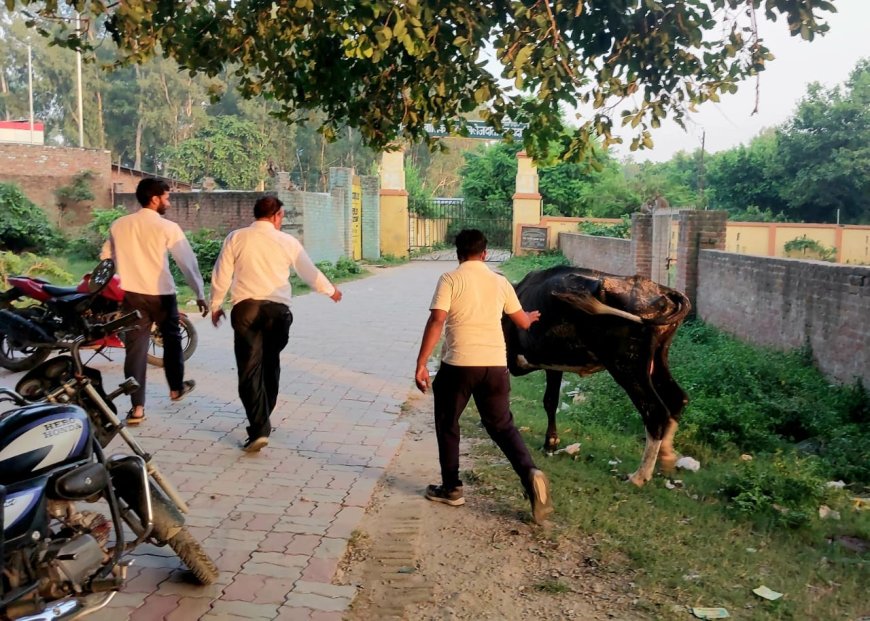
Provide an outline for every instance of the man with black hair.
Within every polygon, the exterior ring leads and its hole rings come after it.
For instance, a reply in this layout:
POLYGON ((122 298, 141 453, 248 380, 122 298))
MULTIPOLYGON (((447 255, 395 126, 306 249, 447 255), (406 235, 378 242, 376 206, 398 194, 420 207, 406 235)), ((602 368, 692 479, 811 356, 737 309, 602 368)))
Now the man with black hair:
POLYGON ((280 374, 280 353, 287 344, 293 318, 290 308, 292 293, 289 279, 291 267, 313 290, 328 296, 335 302, 339 302, 343 295, 314 264, 299 241, 280 230, 284 215, 283 204, 277 197, 266 195, 257 200, 254 207, 255 221, 250 226, 233 231, 226 237, 213 271, 210 305, 213 325, 217 327, 226 313, 220 308, 229 289, 232 301, 231 324, 234 330, 234 350, 238 368, 239 394, 249 420, 248 437, 241 447, 245 452, 258 452, 267 445, 271 429, 270 416, 277 402, 280 374))
POLYGON ((467 228, 456 236, 456 245, 459 268, 441 276, 430 306, 430 315, 425 328, 416 366, 415 381, 419 390, 425 393, 431 387, 427 363, 446 325, 446 337, 441 353, 441 365, 432 384, 434 395, 434 412, 441 470, 441 485, 428 485, 425 495, 426 499, 458 507, 465 502, 459 472, 459 419, 469 400, 473 397, 486 430, 509 460, 530 498, 533 518, 536 523, 543 523, 553 510, 548 481, 543 472, 537 469, 515 425, 509 404, 510 383, 507 366, 506 349, 501 323, 503 313, 521 329, 527 329, 541 316, 538 311, 524 312, 513 288, 504 277, 490 270, 485 264, 487 239, 481 231, 467 228))
POLYGON ((178 224, 162 217, 171 205, 169 187, 165 181, 147 177, 138 183, 135 196, 142 207, 139 211, 119 218, 111 225, 109 236, 101 252, 101 259, 113 258, 125 295, 125 306, 142 314, 134 329, 126 335, 124 372, 127 377, 133 376, 140 386, 131 396, 132 408, 127 416, 127 424, 139 424, 145 419, 145 394, 147 359, 152 324, 157 324, 162 334, 164 369, 172 401, 179 401, 195 387, 194 380, 184 380, 184 363, 175 282, 169 269, 168 254, 172 256, 196 296, 198 309, 207 314, 203 282, 196 257, 186 237, 178 224))

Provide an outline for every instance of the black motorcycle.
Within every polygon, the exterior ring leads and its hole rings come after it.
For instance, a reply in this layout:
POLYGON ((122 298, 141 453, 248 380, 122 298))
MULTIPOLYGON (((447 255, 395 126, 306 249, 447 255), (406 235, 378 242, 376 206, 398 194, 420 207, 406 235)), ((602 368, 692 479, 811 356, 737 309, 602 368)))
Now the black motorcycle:
MULTIPOLYGON (((124 556, 143 542, 170 546, 202 584, 210 584, 219 576, 216 566, 183 524, 187 505, 117 415, 114 399, 139 387, 131 377, 110 394, 105 393, 100 372, 82 364, 79 348, 88 341, 131 325, 139 316, 135 312, 107 324, 90 326, 89 333, 62 345, 71 352, 44 362, 21 379, 14 391, 0 387, 0 400, 12 401, 17 407, 0 415, 0 614, 0 618, 33 621, 78 619, 105 606, 124 583, 130 560, 124 556), (104 448, 119 435, 134 454, 105 456, 104 448), (91 510, 78 507, 81 503, 96 503, 91 510), (133 532, 130 541, 123 524, 133 532)), ((16 334, 24 342, 40 335, 38 329, 31 334, 16 334)))

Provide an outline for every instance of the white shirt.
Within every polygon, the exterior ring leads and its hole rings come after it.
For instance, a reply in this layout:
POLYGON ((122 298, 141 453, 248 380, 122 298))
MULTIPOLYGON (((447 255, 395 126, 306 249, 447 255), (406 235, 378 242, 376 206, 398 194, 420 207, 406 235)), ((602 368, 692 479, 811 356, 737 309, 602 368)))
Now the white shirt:
POLYGON ((109 237, 102 249, 101 259, 111 258, 115 261, 122 288, 126 291, 151 295, 166 295, 176 293, 176 287, 170 271, 167 252, 171 255, 198 299, 205 299, 203 282, 196 257, 186 237, 178 224, 164 218, 153 209, 142 208, 137 212, 121 217, 111 225, 109 237))
POLYGON ((247 299, 271 301, 290 305, 292 290, 289 280, 291 268, 315 291, 331 296, 336 289, 314 264, 299 241, 292 236, 276 229, 272 223, 267 221, 255 221, 250 226, 233 231, 226 237, 213 271, 210 306, 212 312, 219 310, 226 294, 230 289, 232 305, 247 299))
POLYGON ((447 311, 445 342, 441 352, 443 361, 454 366, 506 366, 506 348, 501 322, 503 313, 512 314, 522 309, 513 286, 502 276, 492 271, 483 261, 469 260, 461 263, 456 270, 443 274, 440 278, 429 309, 447 311))

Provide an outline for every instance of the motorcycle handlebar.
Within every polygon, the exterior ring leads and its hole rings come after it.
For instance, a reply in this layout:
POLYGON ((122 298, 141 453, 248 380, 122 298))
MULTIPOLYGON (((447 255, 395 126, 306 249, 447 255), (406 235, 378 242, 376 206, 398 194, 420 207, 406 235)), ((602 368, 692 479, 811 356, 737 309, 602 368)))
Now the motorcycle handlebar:
POLYGON ((9 400, 20 406, 26 405, 28 403, 23 397, 13 390, 5 387, 0 387, 0 401, 9 400))

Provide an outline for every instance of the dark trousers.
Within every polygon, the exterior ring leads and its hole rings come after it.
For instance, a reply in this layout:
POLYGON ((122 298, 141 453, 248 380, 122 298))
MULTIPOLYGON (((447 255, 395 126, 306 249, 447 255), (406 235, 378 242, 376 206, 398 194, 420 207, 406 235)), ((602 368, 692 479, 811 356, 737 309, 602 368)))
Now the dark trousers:
POLYGON ((163 349, 164 371, 170 391, 179 391, 183 388, 184 362, 179 324, 179 314, 176 295, 151 295, 129 292, 125 294, 125 305, 131 310, 138 310, 142 316, 133 329, 125 334, 125 358, 124 369, 125 377, 134 377, 141 387, 130 396, 133 407, 145 405, 145 396, 147 356, 150 345, 151 326, 155 322, 159 327, 163 340, 163 349))
POLYGON ((507 367, 459 367, 442 362, 433 382, 435 421, 443 486, 449 490, 461 485, 459 477, 459 445, 460 439, 459 418, 472 396, 485 429, 507 458, 527 489, 530 470, 535 467, 532 458, 515 425, 509 405, 510 382, 507 367))
POLYGON ((273 302, 247 299, 236 304, 231 311, 231 324, 234 330, 234 348, 238 371, 239 394, 249 421, 247 430, 249 438, 268 437, 271 432, 270 414, 276 406, 280 376, 280 353, 287 344, 293 317, 287 305, 273 302))

